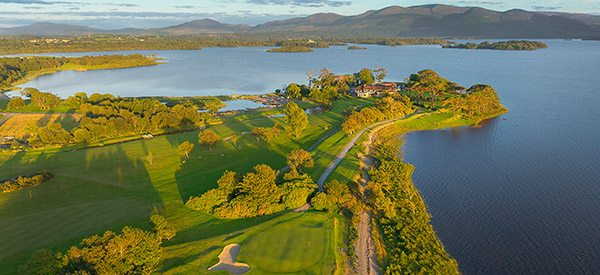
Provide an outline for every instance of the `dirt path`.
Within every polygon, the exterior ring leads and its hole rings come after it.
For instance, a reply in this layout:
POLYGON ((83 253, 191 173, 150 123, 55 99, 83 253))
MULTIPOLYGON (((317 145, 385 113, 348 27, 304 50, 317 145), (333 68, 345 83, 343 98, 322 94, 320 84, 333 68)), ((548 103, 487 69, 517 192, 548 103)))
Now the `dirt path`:
POLYGON ((360 217, 360 221, 357 229, 359 237, 357 241, 356 248, 358 268, 358 274, 363 275, 371 275, 380 274, 379 268, 377 264, 376 251, 374 246, 374 242, 371 235, 371 215, 367 211, 363 211, 360 217))
POLYGON ((323 187, 325 182, 330 175, 337 167, 345 157, 347 154, 365 132, 375 127, 384 126, 388 124, 397 121, 403 118, 398 118, 396 119, 388 120, 373 124, 364 128, 360 131, 354 135, 350 142, 348 142, 346 146, 340 151, 334 160, 330 164, 325 171, 318 180, 317 184, 318 184, 320 191, 323 191, 323 187))
POLYGON ((240 251, 240 244, 232 244, 225 247, 218 257, 220 262, 213 266, 207 270, 212 271, 222 270, 230 272, 232 274, 242 274, 250 271, 250 267, 248 264, 235 262, 240 251))
MULTIPOLYGON (((335 134, 342 129, 338 128, 335 128, 330 131, 324 136, 317 141, 308 148, 307 149, 308 152, 312 152, 313 151, 327 139, 335 134)), ((289 165, 286 165, 286 166, 279 170, 281 174, 289 169, 289 165)))
MULTIPOLYGON (((371 214, 364 209, 360 215, 360 221, 357 228, 358 234, 358 239, 356 245, 356 252, 358 267, 357 273, 361 275, 369 275, 380 274, 380 271, 377 262, 376 250, 372 236, 371 223, 372 219, 371 214)), ((363 188, 370 180, 369 171, 374 167, 374 161, 369 153, 374 140, 375 134, 380 130, 395 122, 397 120, 391 120, 371 127, 371 128, 376 127, 369 134, 368 139, 365 143, 365 155, 361 157, 361 169, 363 173, 360 182, 363 188)))
POLYGON ((9 119, 13 116, 17 114, 14 113, 0 113, 0 126, 1 126, 9 119))

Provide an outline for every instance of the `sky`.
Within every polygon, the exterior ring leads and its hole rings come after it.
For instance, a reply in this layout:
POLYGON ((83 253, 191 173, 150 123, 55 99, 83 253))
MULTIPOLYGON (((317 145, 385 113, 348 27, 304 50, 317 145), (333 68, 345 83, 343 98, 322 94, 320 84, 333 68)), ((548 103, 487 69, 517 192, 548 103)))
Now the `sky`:
POLYGON ((141 28, 162 27, 198 19, 209 18, 228 23, 255 25, 269 21, 307 15, 322 12, 332 12, 344 15, 359 14, 372 9, 378 9, 393 5, 410 6, 436 3, 461 6, 477 6, 502 11, 515 8, 533 10, 591 13, 600 15, 600 0, 436 0, 331 0, 141 0, 127 0, 123 1, 111 0, 0 0, 0 27, 20 26, 42 21, 85 25, 99 28, 112 29, 132 27, 141 28))

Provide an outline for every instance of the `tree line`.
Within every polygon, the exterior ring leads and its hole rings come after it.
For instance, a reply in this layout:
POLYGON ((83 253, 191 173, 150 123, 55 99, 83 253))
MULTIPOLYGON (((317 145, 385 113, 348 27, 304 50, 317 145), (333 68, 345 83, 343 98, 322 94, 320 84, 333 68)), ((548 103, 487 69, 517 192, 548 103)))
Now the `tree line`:
POLYGON ((448 254, 437 237, 430 223, 430 217, 425 204, 418 191, 413 184, 411 177, 414 167, 402 162, 401 158, 394 153, 400 150, 395 134, 392 130, 389 135, 379 136, 372 152, 373 157, 377 160, 377 167, 370 172, 370 181, 365 188, 365 199, 367 203, 373 210, 375 215, 374 219, 382 236, 382 240, 385 250, 377 251, 385 274, 459 274, 457 261, 448 254))
POLYGON ((407 96, 399 95, 390 95, 378 100, 376 106, 370 107, 366 107, 357 112, 353 111, 342 124, 342 130, 347 134, 351 134, 358 130, 370 125, 387 119, 391 119, 403 117, 414 112, 414 109, 410 100, 407 96))
POLYGON ((152 274, 157 268, 163 253, 161 245, 163 241, 172 239, 176 233, 163 216, 156 214, 151 216, 150 222, 154 229, 153 231, 148 231, 137 228, 129 227, 123 228, 120 234, 109 231, 83 239, 78 246, 74 246, 64 253, 56 253, 49 249, 41 249, 35 252, 25 264, 20 267, 21 274, 44 275, 75 274, 152 274))
POLYGON ((0 181, 0 189, 3 193, 7 193, 17 191, 29 187, 36 186, 49 180, 54 176, 46 171, 42 171, 35 174, 27 176, 19 176, 13 179, 9 180, 0 181))
POLYGON ((141 66, 153 65, 157 64, 155 58, 150 57, 139 54, 131 55, 117 55, 95 56, 71 57, 0 57, 0 90, 11 88, 14 83, 32 75, 35 75, 40 72, 55 71, 59 70, 64 67, 90 69, 97 67, 104 68, 117 68, 141 66))
POLYGON ((485 41, 478 44, 476 43, 471 43, 449 44, 443 45, 443 48, 460 49, 477 49, 500 50, 515 50, 519 51, 526 50, 535 50, 539 49, 548 48, 547 44, 543 42, 536 41, 518 40, 511 40, 509 41, 505 41, 493 42, 485 41))
POLYGON ((32 89, 27 89, 27 93, 33 104, 37 104, 42 110, 48 110, 60 104, 66 104, 84 116, 80 119, 78 127, 70 131, 65 130, 60 123, 53 123, 39 129, 28 138, 28 143, 34 147, 41 147, 51 145, 65 145, 73 143, 89 143, 107 138, 117 137, 135 134, 143 134, 163 130, 174 130, 191 128, 201 121, 202 116, 198 111, 198 106, 189 101, 181 102, 173 106, 169 106, 155 99, 149 98, 122 98, 107 94, 93 94, 89 97, 84 93, 77 93, 63 101, 49 93, 45 93, 32 89))
POLYGON ((450 110, 466 119, 477 122, 497 115, 508 111, 502 105, 496 92, 490 85, 477 84, 467 89, 442 77, 432 70, 423 70, 419 72, 411 75, 408 80, 406 89, 400 93, 409 97, 414 105, 431 109, 438 109, 445 108, 450 110))
POLYGON ((288 162, 291 170, 283 176, 283 182, 278 182, 278 171, 264 164, 256 165, 252 171, 242 174, 227 170, 217 182, 217 187, 197 197, 192 197, 185 203, 186 207, 209 214, 222 219, 233 219, 246 218, 273 214, 284 210, 297 208, 309 202, 310 197, 315 193, 318 187, 309 175, 303 173, 302 169, 311 167, 314 163, 311 154, 303 150, 294 150, 288 156, 288 162))

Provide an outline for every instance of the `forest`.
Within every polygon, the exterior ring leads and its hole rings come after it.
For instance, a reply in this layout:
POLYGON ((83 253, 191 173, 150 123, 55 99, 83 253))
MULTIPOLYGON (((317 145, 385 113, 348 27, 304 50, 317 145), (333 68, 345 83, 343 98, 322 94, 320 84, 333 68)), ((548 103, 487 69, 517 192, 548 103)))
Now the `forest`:
POLYGON ((122 68, 156 65, 158 60, 156 57, 151 57, 137 54, 131 55, 117 55, 95 56, 71 57, 43 57, 39 56, 33 57, 0 57, 0 91, 12 88, 15 84, 35 77, 41 74, 54 72, 62 70, 86 70, 99 69, 122 68))
MULTIPOLYGON (((32 88, 26 88, 22 92, 28 99, 29 104, 40 110, 51 110, 56 107, 71 110, 82 115, 74 129, 68 131, 58 122, 34 129, 22 143, 34 147, 61 146, 72 144, 91 143, 105 139, 125 136, 135 134, 144 134, 154 132, 170 132, 185 129, 193 128, 199 123, 207 121, 224 103, 217 98, 211 97, 201 97, 176 100, 172 99, 166 103, 153 98, 122 98, 107 94, 93 94, 89 96, 84 93, 77 93, 63 100, 50 93, 42 92, 32 88), (199 110, 208 110, 200 114, 199 110)), ((18 96, 9 102, 7 110, 13 112, 18 112, 25 107, 25 101, 18 96)))
POLYGON ((512 41, 507 41, 491 42, 485 41, 478 44, 476 43, 447 44, 442 46, 443 48, 458 49, 476 49, 499 50, 509 50, 522 51, 542 49, 549 47, 545 43, 537 41, 517 40, 510 40, 512 41))
POLYGON ((222 47, 293 47, 326 48, 330 46, 342 45, 346 43, 363 44, 373 44, 387 46, 426 45, 440 45, 449 44, 448 40, 433 38, 364 38, 332 39, 315 36, 296 36, 292 39, 284 34, 254 35, 223 34, 210 36, 195 35, 175 36, 141 35, 107 35, 96 35, 72 37, 64 37, 46 38, 26 36, 6 36, 0 37, 0 54, 28 54, 58 52, 82 52, 105 51, 150 50, 199 50, 203 48, 222 47))

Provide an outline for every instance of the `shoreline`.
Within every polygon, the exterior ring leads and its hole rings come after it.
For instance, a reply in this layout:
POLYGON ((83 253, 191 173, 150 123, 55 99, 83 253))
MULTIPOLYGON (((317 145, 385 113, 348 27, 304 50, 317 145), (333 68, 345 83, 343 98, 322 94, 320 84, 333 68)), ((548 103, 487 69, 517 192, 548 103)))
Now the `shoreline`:
POLYGON ((58 68, 52 69, 45 69, 31 72, 27 74, 22 78, 10 84, 10 86, 5 88, 0 88, 0 94, 4 95, 7 92, 15 91, 21 89, 18 86, 34 80, 42 76, 57 73, 63 71, 70 71, 83 72, 88 71, 107 70, 130 69, 130 68, 145 67, 155 66, 159 65, 164 64, 164 62, 160 62, 161 58, 152 58, 152 63, 148 64, 133 65, 113 66, 109 65, 105 67, 101 66, 74 66, 64 65, 58 68))
MULTIPOLYGON (((359 168, 364 174, 361 178, 362 186, 366 185, 370 180, 368 173, 369 170, 376 169, 376 162, 386 161, 372 153, 374 146, 384 146, 391 150, 397 150, 402 164, 415 167, 405 161, 403 155, 403 147, 405 143, 403 136, 410 133, 422 131, 435 131, 463 127, 477 127, 484 121, 496 118, 509 111, 504 109, 502 111, 486 116, 486 118, 477 121, 460 119, 453 116, 448 120, 434 120, 430 126, 420 127, 405 127, 413 121, 421 119, 425 119, 441 112, 426 113, 420 114, 379 126, 366 133, 365 140, 362 144, 362 149, 364 153, 359 160, 359 168), (391 144, 380 145, 380 144, 391 142, 391 144)), ((359 237, 357 241, 367 243, 360 248, 367 251, 363 251, 357 250, 357 255, 358 261, 369 266, 361 268, 370 272, 373 267, 385 268, 390 259, 386 259, 389 249, 383 236, 381 225, 378 220, 376 209, 364 210, 362 214, 367 216, 359 226, 364 230, 359 230, 359 237), (375 265, 371 264, 373 263, 372 257, 376 259, 375 265), (361 259, 361 257, 367 257, 367 259, 361 259)), ((424 206, 423 211, 430 215, 425 201, 413 180, 412 170, 407 177, 411 191, 409 192, 414 192, 418 198, 415 199, 422 201, 424 206)), ((440 245, 442 249, 441 253, 447 255, 450 262, 457 262, 446 250, 442 241, 437 234, 430 220, 428 224, 436 240, 440 245)))

